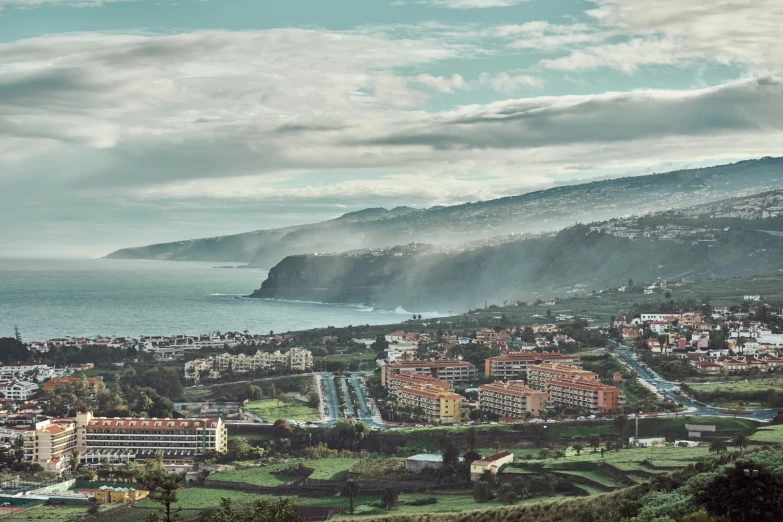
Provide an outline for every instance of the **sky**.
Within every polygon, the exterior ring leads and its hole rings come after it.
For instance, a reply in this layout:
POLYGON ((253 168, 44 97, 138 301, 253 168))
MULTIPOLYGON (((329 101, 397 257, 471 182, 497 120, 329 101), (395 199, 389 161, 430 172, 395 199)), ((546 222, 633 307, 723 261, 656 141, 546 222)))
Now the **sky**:
POLYGON ((488 199, 597 178, 652 173, 783 154, 783 1, 771 0, 309 0, 0 0, 0 257, 98 257, 122 247, 248 231, 323 220, 366 207, 407 205, 420 208, 488 199))

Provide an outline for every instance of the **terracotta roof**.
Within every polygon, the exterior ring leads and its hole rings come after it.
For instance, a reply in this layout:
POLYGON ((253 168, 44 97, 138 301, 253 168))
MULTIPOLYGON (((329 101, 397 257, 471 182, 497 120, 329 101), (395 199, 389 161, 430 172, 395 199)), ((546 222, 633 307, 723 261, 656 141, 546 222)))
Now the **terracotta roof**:
POLYGON ((567 387, 580 389, 588 391, 615 391, 620 392, 619 388, 612 386, 604 385, 598 382, 579 380, 551 379, 546 381, 547 384, 554 384, 552 385, 567 387))
POLYGON ((432 360, 418 360, 416 361, 405 361, 397 363, 385 365, 385 368, 407 368, 430 367, 438 367, 461 366, 476 367, 473 363, 457 360, 440 360, 436 361, 432 360))
POLYGON ((219 421, 219 417, 196 419, 144 418, 106 418, 96 417, 91 419, 87 427, 98 429, 140 429, 173 430, 211 428, 217 427, 219 421))
POLYGON ((479 390, 491 391, 499 393, 521 397, 548 396, 545 392, 536 391, 523 385, 521 386, 508 386, 509 383, 505 384, 501 383, 490 383, 490 384, 479 385, 479 390))
POLYGON ((446 391, 430 391, 426 389, 421 389, 424 387, 401 387, 398 391, 398 393, 408 392, 409 393, 430 398, 445 399, 464 399, 464 397, 455 393, 446 391))

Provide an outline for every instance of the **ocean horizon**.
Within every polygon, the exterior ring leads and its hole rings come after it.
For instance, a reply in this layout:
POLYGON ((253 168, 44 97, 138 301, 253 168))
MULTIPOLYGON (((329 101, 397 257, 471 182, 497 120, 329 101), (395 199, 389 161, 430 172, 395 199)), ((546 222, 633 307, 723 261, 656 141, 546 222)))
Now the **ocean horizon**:
MULTIPOLYGON (((193 335, 218 331, 247 331, 258 334, 334 326, 398 323, 413 315, 403 310, 377 310, 368 306, 250 298, 246 297, 259 287, 268 274, 267 270, 218 268, 236 263, 137 260, 81 259, 65 258, 61 259, 0 259, 0 337, 12 336, 17 326, 25 341, 39 341, 59 337, 127 336, 184 334, 193 335)), ((425 315, 431 317, 439 314, 433 312, 425 315)))

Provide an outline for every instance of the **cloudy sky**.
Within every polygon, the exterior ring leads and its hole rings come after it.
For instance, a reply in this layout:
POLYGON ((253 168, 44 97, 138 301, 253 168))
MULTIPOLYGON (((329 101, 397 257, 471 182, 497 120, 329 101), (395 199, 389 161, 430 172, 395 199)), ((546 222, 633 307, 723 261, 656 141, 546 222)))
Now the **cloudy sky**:
POLYGON ((427 206, 491 198, 590 178, 655 172, 783 153, 783 4, 778 0, 154 0, 0 0, 0 256, 99 256, 119 247, 231 233, 325 219, 368 206, 427 206))

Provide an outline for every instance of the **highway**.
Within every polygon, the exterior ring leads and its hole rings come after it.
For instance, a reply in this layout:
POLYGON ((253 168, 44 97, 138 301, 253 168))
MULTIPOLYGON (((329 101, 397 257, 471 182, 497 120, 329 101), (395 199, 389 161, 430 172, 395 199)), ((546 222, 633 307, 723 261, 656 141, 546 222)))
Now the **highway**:
MULTIPOLYGON (((652 371, 642 367, 634 351, 615 341, 609 341, 616 347, 614 354, 636 372, 638 376, 656 388, 660 394, 682 404, 688 409, 687 414, 691 415, 714 416, 734 416, 734 414, 724 408, 720 408, 697 402, 681 394, 675 393, 675 390, 680 388, 680 384, 676 382, 666 381, 652 371)), ((753 419, 760 421, 770 421, 779 409, 757 409, 748 411, 738 417, 753 419)))

